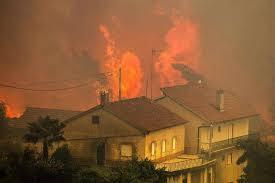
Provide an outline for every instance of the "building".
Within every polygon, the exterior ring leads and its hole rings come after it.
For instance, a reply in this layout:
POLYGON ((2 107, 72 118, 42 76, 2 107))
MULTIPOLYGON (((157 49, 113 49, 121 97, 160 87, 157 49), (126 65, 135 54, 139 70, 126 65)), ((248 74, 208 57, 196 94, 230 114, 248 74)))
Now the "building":
POLYGON ((63 121, 72 117, 80 113, 80 111, 63 110, 59 109, 42 108, 32 107, 27 107, 23 114, 20 118, 14 118, 9 120, 8 124, 8 128, 6 129, 7 133, 4 137, 0 139, 0 154, 3 153, 7 153, 11 151, 21 151, 26 144, 23 143, 23 137, 26 132, 27 132, 28 128, 27 128, 29 123, 35 122, 37 121, 39 117, 44 117, 49 116, 53 119, 57 119, 61 121, 63 121))
POLYGON ((73 157, 84 163, 91 163, 101 165, 111 165, 132 159, 134 156, 140 159, 148 159, 153 161, 157 167, 166 167, 167 171, 171 173, 168 177, 168 182, 182 182, 188 179, 188 183, 191 182, 193 172, 200 176, 193 176, 193 179, 198 178, 198 182, 201 179, 213 179, 213 170, 214 162, 209 162, 196 155, 185 155, 185 126, 188 122, 174 113, 144 97, 130 99, 114 102, 105 101, 109 97, 101 96, 101 104, 66 121, 65 137, 73 155, 73 157), (212 174, 207 174, 209 172, 212 174))
POLYGON ((214 90, 203 84, 196 84, 190 83, 190 84, 165 88, 162 89, 163 97, 156 99, 156 102, 181 117, 189 121, 185 126, 186 130, 185 147, 185 151, 187 154, 200 155, 205 154, 209 159, 216 160, 216 172, 215 181, 219 183, 236 182, 242 172, 243 167, 236 164, 236 160, 243 153, 235 148, 235 142, 240 139, 245 139, 256 132, 256 125, 259 119, 259 115, 254 111, 252 107, 244 102, 231 92, 220 90, 214 90))

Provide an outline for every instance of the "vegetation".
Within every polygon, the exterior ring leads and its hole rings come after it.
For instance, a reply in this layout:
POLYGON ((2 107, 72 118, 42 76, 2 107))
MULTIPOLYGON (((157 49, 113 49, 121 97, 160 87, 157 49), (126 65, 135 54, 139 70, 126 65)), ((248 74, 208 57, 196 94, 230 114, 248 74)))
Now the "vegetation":
POLYGON ((64 141, 65 139, 63 136, 64 132, 63 130, 65 126, 62 122, 61 124, 57 119, 52 119, 48 116, 44 118, 40 117, 37 122, 33 123, 30 123, 28 127, 29 131, 24 137, 24 140, 27 142, 37 144, 35 143, 41 142, 43 146, 43 157, 46 161, 48 159, 49 149, 53 144, 57 142, 64 141))
POLYGON ((164 169, 156 169, 152 162, 146 159, 141 161, 140 161, 136 158, 133 159, 126 164, 124 165, 120 165, 113 168, 105 168, 94 166, 84 169, 80 170, 77 175, 76 178, 75 182, 78 183, 164 183, 166 182, 166 178, 164 169))
POLYGON ((238 159, 237 163, 239 164, 243 164, 247 162, 246 166, 243 170, 243 174, 239 179, 238 183, 257 183, 261 182, 266 183, 271 183, 275 182, 275 175, 274 177, 275 169, 275 148, 269 144, 261 141, 259 137, 255 139, 249 139, 245 141, 240 141, 237 145, 238 148, 244 150, 244 152, 242 156, 238 159))

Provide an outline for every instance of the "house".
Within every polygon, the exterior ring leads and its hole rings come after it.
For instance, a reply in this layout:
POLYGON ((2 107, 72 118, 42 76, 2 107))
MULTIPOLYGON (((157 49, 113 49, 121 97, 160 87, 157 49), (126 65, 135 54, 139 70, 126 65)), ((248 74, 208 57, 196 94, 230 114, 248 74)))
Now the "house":
POLYGON ((143 159, 147 158, 155 163, 158 168, 165 167, 169 175, 168 175, 167 183, 180 182, 199 182, 204 179, 213 180, 214 172, 215 160, 210 162, 196 155, 185 155, 185 126, 189 122, 174 113, 144 97, 129 99, 113 102, 108 102, 108 96, 101 96, 101 104, 70 119, 66 120, 65 137, 74 158, 85 165, 90 163, 109 166, 132 159, 133 156, 143 159))
POLYGON ((39 117, 43 117, 50 116, 50 118, 57 119, 60 121, 63 121, 72 117, 80 113, 80 111, 63 110, 59 109, 42 108, 32 107, 27 107, 23 114, 20 118, 14 118, 9 120, 8 123, 8 127, 6 130, 6 135, 2 138, 0 140, 0 154, 3 153, 7 153, 13 151, 21 151, 26 144, 23 143, 23 137, 26 133, 28 129, 28 124, 37 121, 39 117))
POLYGON ((244 102, 233 93, 222 90, 216 90, 203 84, 188 83, 190 84, 170 87, 162 88, 163 96, 155 100, 155 102, 181 117, 189 121, 185 126, 185 153, 190 155, 201 154, 205 154, 211 159, 216 161, 216 166, 215 181, 219 183, 236 182, 242 172, 243 167, 236 164, 236 160, 240 157, 242 151, 235 149, 235 142, 240 139, 246 139, 257 131, 257 124, 259 121, 259 115, 254 111, 252 107, 244 102))
POLYGON ((100 164, 107 164, 118 161, 131 159, 134 155, 142 159, 147 158, 156 161, 161 161, 178 155, 184 153, 185 124, 188 122, 165 108, 159 105, 153 103, 144 97, 139 98, 130 99, 114 102, 106 102, 80 114, 75 116, 63 122, 66 123, 65 133, 64 134, 67 141, 71 146, 72 151, 76 158, 83 159, 89 158, 92 162, 100 164))

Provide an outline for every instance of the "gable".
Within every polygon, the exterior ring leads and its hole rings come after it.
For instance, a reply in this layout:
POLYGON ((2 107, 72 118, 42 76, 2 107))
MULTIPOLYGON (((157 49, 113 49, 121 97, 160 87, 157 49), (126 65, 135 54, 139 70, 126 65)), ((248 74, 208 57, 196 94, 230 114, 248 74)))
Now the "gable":
POLYGON ((88 113, 72 120, 68 123, 67 124, 65 130, 65 138, 69 140, 70 139, 83 139, 90 138, 109 137, 126 136, 139 135, 143 135, 140 131, 129 125, 120 119, 108 112, 107 112, 101 108, 96 110, 95 110, 88 113), (99 124, 93 124, 92 121, 92 117, 94 116, 98 116, 99 118, 99 124))

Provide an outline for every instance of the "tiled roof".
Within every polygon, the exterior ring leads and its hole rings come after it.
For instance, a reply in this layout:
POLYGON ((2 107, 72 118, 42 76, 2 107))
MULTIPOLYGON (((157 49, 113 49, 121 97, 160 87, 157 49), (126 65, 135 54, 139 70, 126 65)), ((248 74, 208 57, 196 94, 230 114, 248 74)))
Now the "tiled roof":
POLYGON ((195 84, 188 84, 186 85, 180 85, 171 87, 163 88, 162 89, 163 94, 173 100, 180 105, 188 109, 200 117, 209 122, 215 123, 235 119, 257 115, 257 114, 251 106, 243 101, 234 94, 232 92, 224 91, 224 111, 220 112, 216 107, 216 90, 212 89, 205 85, 195 84))
POLYGON ((59 119, 57 120, 63 121, 68 119, 80 113, 81 113, 81 111, 77 111, 65 110, 57 109, 41 108, 27 107, 25 111, 21 117, 17 119, 14 119, 9 122, 9 126, 11 127, 18 128, 26 128, 28 124, 29 123, 34 122, 40 117, 44 117, 49 116, 54 119, 59 119))
POLYGON ((107 103, 101 106, 100 105, 78 115, 73 117, 64 123, 72 122, 73 120, 78 118, 93 111, 98 109, 102 109, 110 113, 128 124, 141 131, 146 133, 147 132, 158 130, 178 125, 185 124, 187 121, 181 118, 175 114, 171 112, 165 108, 155 103, 153 103, 148 99, 144 97, 135 98, 114 102, 107 103))

